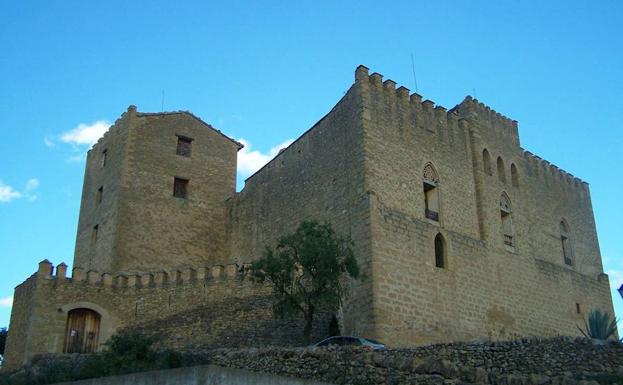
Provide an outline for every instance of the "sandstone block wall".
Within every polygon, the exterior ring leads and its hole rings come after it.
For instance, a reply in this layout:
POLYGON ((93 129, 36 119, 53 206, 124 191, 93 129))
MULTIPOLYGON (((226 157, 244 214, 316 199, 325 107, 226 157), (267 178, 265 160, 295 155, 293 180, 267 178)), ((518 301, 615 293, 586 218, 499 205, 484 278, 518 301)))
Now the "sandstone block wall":
POLYGON ((126 168, 130 125, 129 112, 125 112, 121 117, 87 153, 74 258, 74 264, 87 269, 110 270, 115 262, 118 249, 119 205, 124 169, 126 168), (94 239, 94 228, 98 225, 97 240, 94 239), (101 202, 98 197, 98 190, 102 187, 101 202))
POLYGON ((241 146, 193 115, 187 112, 146 114, 137 112, 132 105, 88 153, 76 246, 75 266, 103 271, 146 271, 183 266, 198 266, 209 263, 220 263, 228 258, 225 243, 227 222, 226 199, 235 194, 236 153, 241 146), (174 181, 176 177, 189 180, 187 198, 173 197, 174 181), (178 135, 192 139, 190 156, 176 155, 178 135), (92 231, 98 225, 97 240, 92 231), (98 191, 101 187, 103 192, 99 203, 98 191), (106 165, 102 163, 106 153, 106 165))
POLYGON ((223 262, 228 257, 225 242, 227 221, 225 200, 235 194, 236 153, 241 146, 189 113, 144 114, 138 112, 132 121, 127 167, 124 177, 120 208, 118 251, 118 262, 112 267, 111 271, 147 271, 184 266, 199 266, 223 262), (188 195, 186 199, 173 197, 174 177, 188 179, 188 195), (176 155, 178 136, 192 138, 190 157, 176 155))
POLYGON ((586 184, 547 164, 544 181, 531 172, 537 159, 520 148, 516 122, 511 121, 470 98, 449 112, 430 101, 425 101, 389 80, 382 82, 382 75, 362 73, 358 80, 364 102, 364 146, 366 150, 366 183, 374 193, 371 209, 374 306, 378 338, 399 346, 431 342, 492 338, 496 339, 525 335, 578 335, 576 325, 593 307, 613 312, 607 279, 603 274, 592 212, 586 184), (430 161, 439 175, 440 221, 427 220, 424 208, 423 169, 430 161), (513 247, 504 244, 500 212, 500 197, 504 192, 512 201, 513 247), (563 219, 572 226, 573 266, 564 265, 559 225, 563 219), (439 232, 445 239, 446 267, 436 267, 434 239, 439 232), (492 156, 492 175, 485 174, 482 154, 486 147, 492 156), (496 161, 498 156, 502 158, 505 181, 499 179, 496 161), (519 178, 512 179, 511 164, 515 165, 519 178))
MULTIPOLYGON (((362 100, 358 88, 353 86, 326 116, 255 174, 246 180, 244 188, 231 202, 231 261, 252 260, 262 255, 265 245, 274 245, 279 237, 292 232, 302 220, 328 221, 340 236, 350 236, 354 243, 354 251, 364 275, 370 276, 369 198, 365 186, 364 159, 367 155, 362 146, 363 136, 360 117, 362 100)), ((363 279, 354 283, 353 289, 343 312, 343 330, 347 333, 370 335, 373 331, 371 280, 363 279)))
POLYGON ((236 152, 241 146, 189 113, 140 114, 132 106, 88 154, 74 265, 80 268, 67 280, 61 268, 55 277, 44 262, 38 274, 16 288, 6 365, 16 365, 36 353, 62 350, 67 312, 75 307, 88 307, 107 317, 101 343, 118 327, 141 326, 167 333, 171 347, 193 343, 234 346, 252 341, 297 344, 293 324, 275 324, 270 315, 270 291, 236 278, 236 268, 230 267, 228 279, 210 269, 190 269, 218 263, 241 265, 260 257, 266 245, 274 245, 278 238, 293 231, 302 220, 329 221, 340 235, 352 237, 363 277, 353 285, 341 314, 342 332, 375 338, 394 346, 477 339, 501 339, 530 335, 579 334, 576 327, 591 309, 612 310, 608 279, 603 270, 587 184, 521 148, 516 123, 469 97, 449 111, 432 103, 361 66, 355 72, 355 83, 327 115, 247 180, 241 193, 235 193, 236 152), (438 176, 439 220, 426 219, 422 170, 430 163, 438 176), (510 201, 513 234, 512 245, 504 244, 500 207, 502 194, 510 201), (559 222, 567 223, 572 265, 564 263, 559 222), (191 157, 176 156, 177 135, 193 138, 191 157), (189 178, 187 199, 173 197, 173 177, 189 178), (439 233, 444 239, 444 268, 436 267, 434 240, 439 233), (490 170, 485 166, 484 149, 491 155, 490 170), (103 185, 103 200, 97 204, 97 189, 103 185), (92 241, 93 226, 99 225, 97 242, 92 241), (105 149, 107 166, 100 163, 105 149))
MULTIPOLYGON (((101 314, 99 342, 100 349, 110 336, 122 328, 135 327, 161 336, 163 346, 176 349, 196 347, 258 347, 270 345, 293 346, 304 345, 302 320, 297 318, 278 320, 272 316, 272 287, 252 282, 242 265, 217 265, 209 267, 138 274, 112 274, 74 269, 72 277, 66 277, 61 266, 56 275, 52 275, 52 264, 43 260, 38 272, 16 288, 16 306, 12 315, 3 370, 14 370, 36 354, 62 353, 64 349, 68 312, 77 308, 89 308, 101 314)), ((311 336, 316 340, 327 337, 330 313, 320 312, 311 336)))

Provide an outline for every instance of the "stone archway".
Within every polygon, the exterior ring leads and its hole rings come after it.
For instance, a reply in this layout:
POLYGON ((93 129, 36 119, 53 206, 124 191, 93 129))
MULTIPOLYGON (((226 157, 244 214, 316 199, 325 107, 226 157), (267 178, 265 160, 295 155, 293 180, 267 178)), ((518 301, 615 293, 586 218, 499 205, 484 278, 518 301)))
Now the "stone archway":
POLYGON ((118 322, 106 309, 94 303, 81 301, 62 306, 59 311, 65 314, 66 323, 65 332, 62 348, 62 353, 83 353, 99 351, 102 344, 106 342, 116 330, 118 322))
POLYGON ((63 353, 91 353, 97 351, 100 332, 101 315, 93 310, 85 308, 77 308, 68 312, 64 348, 63 353))

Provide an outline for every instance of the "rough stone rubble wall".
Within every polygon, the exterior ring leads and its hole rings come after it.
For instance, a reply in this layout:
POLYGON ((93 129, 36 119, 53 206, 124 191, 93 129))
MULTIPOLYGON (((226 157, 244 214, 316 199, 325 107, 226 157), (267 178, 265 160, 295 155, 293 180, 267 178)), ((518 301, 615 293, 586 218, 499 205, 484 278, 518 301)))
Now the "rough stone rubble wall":
MULTIPOLYGON (((223 349, 203 351, 186 351, 183 359, 186 365, 217 365, 214 369, 235 368, 258 374, 282 376, 281 381, 289 377, 294 384, 305 379, 345 385, 410 384, 434 385, 451 384, 530 385, 591 385, 619 383, 623 380, 623 345, 612 341, 608 344, 598 345, 587 339, 556 338, 547 340, 529 339, 492 343, 469 343, 425 346, 416 348, 382 351, 372 351, 358 347, 300 348, 293 349, 272 347, 256 349, 223 349)), ((89 380, 72 384, 98 384, 123 383, 148 384, 168 378, 177 377, 177 383, 191 383, 195 378, 206 379, 205 375, 191 375, 203 371, 205 366, 192 367, 89 380), (191 374, 181 379, 181 374, 191 374), (131 377, 135 382, 126 381, 131 377)), ((35 375, 47 367, 63 367, 80 365, 82 357, 70 356, 44 356, 34 360, 27 370, 35 375)), ((249 374, 248 383, 254 383, 249 374)))
POLYGON ((421 384, 467 383, 501 385, 515 384, 540 385, 582 384, 580 379, 589 380, 595 375, 615 375, 623 379, 623 344, 612 341, 606 345, 595 345, 592 341, 581 338, 554 338, 550 339, 526 339, 488 343, 461 343, 432 345, 406 349, 391 349, 387 351, 372 351, 360 348, 343 347, 324 349, 300 349, 220 350, 196 354, 203 357, 205 363, 288 376, 325 381, 336 384, 421 384))

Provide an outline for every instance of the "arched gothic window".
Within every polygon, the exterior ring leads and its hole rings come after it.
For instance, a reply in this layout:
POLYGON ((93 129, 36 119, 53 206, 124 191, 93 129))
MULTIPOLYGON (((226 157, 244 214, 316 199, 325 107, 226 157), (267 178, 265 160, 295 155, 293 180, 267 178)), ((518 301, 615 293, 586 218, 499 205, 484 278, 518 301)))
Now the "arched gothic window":
POLYGON ((66 353, 87 353, 96 352, 98 345, 100 324, 101 318, 100 314, 90 309, 84 308, 78 308, 69 311, 67 321, 66 333, 64 351, 66 353))
POLYGON ((501 157, 498 157, 497 160, 497 167, 498 177, 500 181, 505 183, 506 182, 506 178, 504 166, 504 163, 501 157))
POLYGON ((559 223, 560 235, 564 262, 566 265, 573 266, 573 260, 571 244, 569 230, 569 228, 564 219, 559 223))
POLYGON ((439 232, 435 237, 434 241, 435 255, 435 266, 439 268, 446 268, 446 260, 445 241, 442 235, 439 232))
POLYGON ((511 165, 511 175, 512 185, 515 187, 519 187, 518 173, 517 168, 513 162, 511 165))
POLYGON ((439 221, 439 179, 437 173, 433 167, 429 162, 424 168, 423 177, 423 188, 425 200, 425 217, 434 221, 439 221))
POLYGON ((512 210, 510 200, 506 193, 502 193, 500 201, 501 228, 502 229, 503 241, 505 245, 513 247, 515 245, 514 232, 512 221, 512 210))
POLYGON ((486 175, 492 175, 491 158, 491 157, 487 149, 483 149, 483 159, 484 171, 486 175))

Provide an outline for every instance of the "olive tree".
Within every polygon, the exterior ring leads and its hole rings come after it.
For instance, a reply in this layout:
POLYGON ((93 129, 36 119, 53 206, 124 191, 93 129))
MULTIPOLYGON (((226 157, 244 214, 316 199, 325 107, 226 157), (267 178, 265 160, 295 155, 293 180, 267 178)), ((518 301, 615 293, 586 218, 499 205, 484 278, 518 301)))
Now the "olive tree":
POLYGON ((315 313, 319 308, 328 309, 336 309, 341 305, 347 290, 347 278, 359 278, 359 268, 353 253, 351 240, 337 235, 329 223, 321 224, 315 221, 302 221, 294 233, 280 237, 275 247, 267 246, 261 258, 252 264, 251 273, 255 280, 272 284, 276 299, 273 308, 274 314, 279 317, 299 315, 305 319, 303 334, 308 344, 311 342, 311 332, 315 313))

